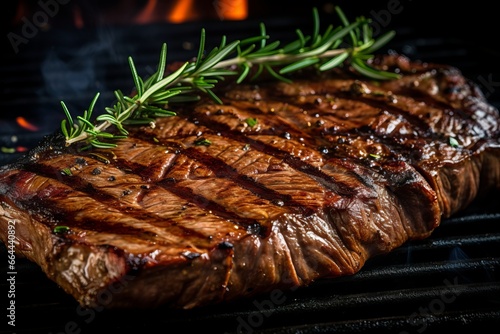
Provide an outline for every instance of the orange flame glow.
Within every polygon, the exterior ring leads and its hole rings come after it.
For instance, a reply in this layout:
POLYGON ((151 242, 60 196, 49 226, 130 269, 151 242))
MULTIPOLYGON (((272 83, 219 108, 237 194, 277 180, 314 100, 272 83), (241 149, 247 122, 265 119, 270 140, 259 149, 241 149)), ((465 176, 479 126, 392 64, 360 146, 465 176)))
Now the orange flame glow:
POLYGON ((28 148, 24 146, 17 146, 15 150, 17 151, 15 152, 24 152, 28 151, 28 148))
MULTIPOLYGON (((152 0, 129 0, 121 2, 116 10, 111 10, 107 8, 87 6, 82 5, 83 1, 71 2, 71 5, 65 6, 60 6, 60 10, 65 9, 70 16, 75 27, 80 29, 89 25, 98 24, 104 22, 112 24, 116 23, 119 24, 132 22, 136 24, 146 24, 160 22, 181 23, 191 21, 208 19, 231 20, 244 20, 248 18, 249 14, 249 0, 217 0, 207 1, 185 0, 172 0, 168 1, 152 0), (91 18, 96 18, 95 23, 91 18)), ((12 18, 14 24, 23 24, 22 18, 31 17, 39 9, 34 1, 23 0, 19 0, 14 14, 12 18)), ((50 19, 51 26, 67 22, 59 16, 50 19)))
POLYGON ((74 25, 75 23, 76 28, 80 29, 84 27, 84 22, 80 8, 77 6, 76 5, 73 9, 74 25))
POLYGON ((38 131, 39 129, 38 127, 30 123, 23 117, 20 116, 16 118, 16 121, 21 127, 30 131, 38 131))
POLYGON ((20 0, 17 7, 15 17, 14 15, 13 21, 14 23, 18 23, 22 21, 20 20, 27 15, 28 14, 29 14, 25 1, 20 0))
POLYGON ((154 16, 155 10, 157 6, 157 0, 149 0, 143 10, 139 13, 135 19, 135 22, 139 24, 145 24, 150 22, 152 17, 154 16))
POLYGON ((243 20, 247 18, 248 14, 248 7, 247 0, 221 0, 213 2, 214 6, 218 16, 222 20, 243 20))
POLYGON ((175 0, 165 9, 165 3, 156 0, 148 0, 141 12, 135 17, 134 22, 141 24, 150 23, 158 20, 162 20, 173 23, 179 23, 206 18, 217 18, 221 20, 245 20, 248 16, 248 0, 216 0, 212 2, 211 7, 207 7, 207 3, 201 3, 194 0, 175 0))
POLYGON ((197 12, 193 10, 193 0, 178 0, 171 11, 167 15, 167 21, 174 23, 180 23, 188 20, 192 20, 195 16, 197 12))

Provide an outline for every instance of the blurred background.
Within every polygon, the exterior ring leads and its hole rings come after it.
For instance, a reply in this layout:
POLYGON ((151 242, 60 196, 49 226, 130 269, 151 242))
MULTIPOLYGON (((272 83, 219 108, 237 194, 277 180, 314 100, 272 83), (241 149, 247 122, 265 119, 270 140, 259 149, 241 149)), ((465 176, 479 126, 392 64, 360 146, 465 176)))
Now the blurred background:
POLYGON ((20 0, 6 2, 3 7, 2 14, 4 18, 3 23, 14 29, 23 22, 23 17, 42 23, 44 15, 36 12, 45 11, 50 19, 44 24, 47 30, 61 28, 65 29, 72 25, 79 28, 117 25, 148 24, 162 22, 176 23, 214 20, 219 21, 228 20, 261 19, 281 17, 301 17, 307 14, 313 6, 328 14, 335 5, 341 6, 347 13, 356 16, 362 15, 378 20, 383 24, 394 26, 406 25, 417 26, 424 31, 431 32, 437 29, 448 35, 474 38, 487 38, 494 42, 493 30, 498 16, 489 1, 480 0, 462 5, 436 6, 436 1, 424 0, 373 0, 369 2, 341 0, 335 1, 314 0, 302 1, 292 4, 288 1, 278 0, 273 1, 253 0, 112 0, 105 1, 92 0, 20 0), (473 37, 466 32, 480 32, 484 32, 473 37))

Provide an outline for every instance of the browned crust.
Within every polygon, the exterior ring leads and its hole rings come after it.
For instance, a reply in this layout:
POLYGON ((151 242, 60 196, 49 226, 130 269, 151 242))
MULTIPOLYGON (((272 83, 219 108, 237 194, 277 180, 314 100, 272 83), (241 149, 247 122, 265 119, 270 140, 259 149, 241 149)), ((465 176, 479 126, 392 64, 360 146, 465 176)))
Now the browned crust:
POLYGON ((0 171, 0 236, 6 244, 9 222, 16 221, 16 254, 36 262, 47 275, 84 306, 119 308, 170 306, 176 308, 189 308, 247 297, 275 289, 307 285, 319 278, 349 275, 358 272, 369 258, 389 252, 409 240, 428 237, 441 221, 469 205, 476 197, 499 184, 500 174, 498 128, 498 112, 486 102, 480 92, 453 67, 411 62, 403 57, 394 55, 375 59, 373 64, 387 70, 398 68, 405 74, 402 79, 385 83, 366 82, 348 73, 331 72, 311 81, 310 73, 290 84, 278 83, 221 88, 223 107, 207 101, 179 110, 179 116, 157 120, 155 128, 137 128, 113 150, 79 151, 62 147, 60 138, 52 138, 28 154, 26 158, 0 171), (53 229, 60 224, 70 226, 69 233, 55 233, 53 229), (259 118, 258 126, 250 127, 244 120, 249 117, 259 118), (196 145, 199 138, 210 140, 210 146, 196 145), (454 148, 448 140, 451 135, 460 143, 454 148), (63 167, 71 170, 71 175, 60 174, 63 167))

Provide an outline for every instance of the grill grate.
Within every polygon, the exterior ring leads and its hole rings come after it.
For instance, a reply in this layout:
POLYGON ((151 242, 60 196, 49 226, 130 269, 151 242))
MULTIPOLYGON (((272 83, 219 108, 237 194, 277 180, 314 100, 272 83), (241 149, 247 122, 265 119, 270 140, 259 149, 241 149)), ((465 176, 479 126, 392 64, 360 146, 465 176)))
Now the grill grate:
MULTIPOLYGON (((38 267, 23 259, 16 259, 16 333, 83 333, 124 330, 153 331, 158 327, 167 332, 194 332, 201 327, 204 333, 417 333, 464 329, 478 330, 500 323, 500 209, 497 204, 500 193, 496 192, 490 196, 477 201, 461 214, 445 220, 429 239, 410 242, 389 254, 371 259, 359 273, 351 277, 321 280, 308 287, 272 296, 267 294, 248 301, 187 311, 158 310, 150 311, 113 311, 97 309, 83 310, 55 284, 47 279, 38 267)), ((0 102, 3 110, 22 110, 26 118, 39 126, 41 131, 32 132, 16 127, 14 114, 1 116, 0 146, 33 146, 42 136, 55 130, 62 114, 58 101, 63 99, 73 111, 85 109, 96 91, 106 91, 108 87, 127 89, 131 84, 126 57, 133 54, 138 69, 146 71, 156 62, 158 41, 172 41, 169 61, 189 58, 196 52, 182 46, 183 42, 195 40, 201 27, 195 23, 176 26, 175 31, 168 25, 152 25, 137 29, 125 27, 101 31, 61 31, 37 37, 28 48, 37 52, 22 52, 3 68, 2 91, 12 97, 0 102), (93 61, 85 62, 61 46, 65 44, 94 56, 93 61), (72 71, 75 76, 92 71, 85 80, 65 76, 64 69, 72 71), (55 80, 60 86, 50 88, 46 84, 55 80), (61 42, 48 49, 50 39, 61 42), (96 39, 100 43, 111 42, 111 48, 95 43, 96 39), (66 85, 70 86, 59 95, 54 93, 66 85)), ((459 40, 446 38, 420 38, 413 29, 402 28, 391 46, 416 58, 455 65, 480 85, 494 105, 500 106, 500 94, 484 84, 493 71, 478 60, 485 58, 484 50, 472 50, 459 40)), ((226 24, 203 25, 217 43, 218 37, 230 31, 227 39, 237 38, 257 26, 257 22, 233 22, 230 30, 226 24)), ((289 26, 297 26, 297 20, 275 19, 268 24, 268 31, 278 39, 289 36, 289 26)), ((11 162, 23 153, 0 153, 0 164, 11 162)), ((102 95, 100 104, 111 105, 112 95, 102 95)), ((5 279, 0 285, 3 294, 9 289, 5 279)), ((1 245, 1 259, 7 259, 6 247, 1 245)), ((8 273, 7 260, 1 262, 2 272, 8 273)), ((0 333, 12 332, 6 329, 0 333)))

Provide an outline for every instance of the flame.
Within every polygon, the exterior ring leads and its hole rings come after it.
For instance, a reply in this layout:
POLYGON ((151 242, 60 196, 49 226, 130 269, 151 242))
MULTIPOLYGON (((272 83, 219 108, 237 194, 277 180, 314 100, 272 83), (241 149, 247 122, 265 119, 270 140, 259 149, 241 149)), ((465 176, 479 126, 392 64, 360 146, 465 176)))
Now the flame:
POLYGON ((20 116, 16 118, 16 121, 21 127, 30 131, 38 131, 39 129, 38 127, 28 122, 24 117, 20 116))
POLYGON ((13 23, 17 23, 21 22, 22 18, 29 14, 28 11, 25 1, 20 0, 18 6, 17 6, 15 15, 13 19, 13 23))
POLYGON ((141 12, 135 17, 134 21, 139 24, 149 23, 153 21, 163 20, 172 23, 180 23, 205 18, 214 18, 218 17, 221 20, 242 20, 248 18, 248 0, 216 0, 212 2, 211 7, 207 7, 207 3, 201 3, 194 0, 173 0, 165 9, 165 3, 155 0, 148 0, 141 12))
POLYGON ((193 5, 193 0, 177 0, 173 8, 167 15, 167 21, 174 23, 180 23, 188 20, 192 20, 196 15, 196 11, 192 11, 193 5))
POLYGON ((20 153, 28 151, 28 148, 24 146, 18 146, 15 148, 16 152, 20 152, 20 153))
POLYGON ((81 9, 77 6, 76 5, 73 9, 73 13, 74 23, 76 28, 80 29, 84 27, 84 18, 83 20, 81 9))
MULTIPOLYGON (((161 1, 157 0, 128 0, 120 2, 120 11, 110 11, 106 9, 96 8, 94 12, 92 6, 84 6, 79 2, 73 2, 68 7, 74 27, 80 29, 92 22, 87 22, 85 18, 96 17, 111 23, 130 23, 130 19, 134 24, 147 24, 157 22, 163 22, 178 23, 206 19, 233 20, 243 20, 249 17, 249 0, 214 0, 210 1, 180 0, 161 1)), ((21 24, 23 18, 31 18, 36 12, 42 10, 35 6, 36 2, 25 0, 19 0, 15 8, 15 12, 12 18, 14 24, 21 24)), ((50 17, 51 21, 57 19, 50 17)))
POLYGON ((139 24, 145 24, 150 22, 152 17, 154 16, 155 10, 157 6, 157 0, 148 0, 147 4, 146 5, 143 10, 139 13, 135 19, 135 22, 139 24))
POLYGON ((243 20, 247 18, 248 14, 248 7, 247 0, 218 0, 213 3, 218 16, 222 20, 243 20))

